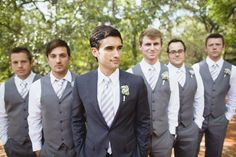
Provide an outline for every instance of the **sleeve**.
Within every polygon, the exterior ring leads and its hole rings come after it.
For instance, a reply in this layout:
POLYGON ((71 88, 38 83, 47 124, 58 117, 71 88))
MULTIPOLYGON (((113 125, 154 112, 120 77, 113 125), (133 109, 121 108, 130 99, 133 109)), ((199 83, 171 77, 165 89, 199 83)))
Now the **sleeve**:
POLYGON ((230 80, 230 86, 229 90, 227 94, 226 101, 227 103, 226 104, 227 110, 225 114, 227 119, 229 120, 233 119, 232 118, 236 113, 236 68, 233 64, 232 66, 230 80))
POLYGON ((2 144, 5 145, 8 139, 7 134, 8 123, 7 119, 7 115, 5 107, 4 94, 5 96, 5 85, 4 83, 0 85, 0 125, 1 123, 0 128, 0 139, 2 144))
POLYGON ((41 104, 40 100, 41 94, 41 84, 40 79, 32 84, 30 89, 29 92, 29 99, 28 108, 29 114, 28 118, 29 130, 29 135, 32 143, 33 151, 41 150, 42 144, 42 123, 41 108, 41 104))

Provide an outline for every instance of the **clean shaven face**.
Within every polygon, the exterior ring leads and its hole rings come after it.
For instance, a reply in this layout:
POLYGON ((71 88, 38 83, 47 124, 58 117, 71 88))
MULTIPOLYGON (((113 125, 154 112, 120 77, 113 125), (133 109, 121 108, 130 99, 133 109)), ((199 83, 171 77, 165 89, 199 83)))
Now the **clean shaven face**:
POLYGON ((179 68, 183 65, 185 58, 185 53, 183 44, 180 42, 172 42, 169 46, 169 53, 168 51, 169 62, 176 67, 179 68))
POLYGON ((205 47, 205 51, 206 51, 209 57, 210 58, 214 61, 218 61, 221 57, 222 52, 224 51, 224 47, 223 42, 221 38, 209 38, 207 41, 207 43, 205 47))

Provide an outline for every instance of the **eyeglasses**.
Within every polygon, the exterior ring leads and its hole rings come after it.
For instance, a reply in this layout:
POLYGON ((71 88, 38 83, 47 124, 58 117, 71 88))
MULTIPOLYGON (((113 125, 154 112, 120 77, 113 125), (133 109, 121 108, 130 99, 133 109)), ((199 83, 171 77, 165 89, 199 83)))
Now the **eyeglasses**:
POLYGON ((177 50, 171 50, 167 53, 172 54, 178 54, 176 53, 180 54, 184 53, 184 50, 182 49, 178 49, 180 50, 175 51, 177 50))

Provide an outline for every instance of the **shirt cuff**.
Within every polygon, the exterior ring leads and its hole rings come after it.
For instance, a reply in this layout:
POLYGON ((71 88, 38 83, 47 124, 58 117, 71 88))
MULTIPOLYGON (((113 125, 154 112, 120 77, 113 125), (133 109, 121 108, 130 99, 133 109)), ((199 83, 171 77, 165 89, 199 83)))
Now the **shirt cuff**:
POLYGON ((7 143, 8 137, 7 136, 3 136, 2 138, 1 136, 1 144, 4 145, 7 143))
POLYGON ((41 150, 42 144, 41 146, 41 142, 32 142, 33 151, 35 152, 36 151, 41 150))
POLYGON ((202 127, 202 121, 195 119, 194 121, 197 125, 199 128, 200 130, 202 127))
POLYGON ((169 126, 169 130, 170 134, 171 134, 175 135, 176 131, 176 128, 173 126, 169 126))
POLYGON ((232 118, 233 116, 234 115, 228 112, 225 113, 226 119, 230 121, 232 118))

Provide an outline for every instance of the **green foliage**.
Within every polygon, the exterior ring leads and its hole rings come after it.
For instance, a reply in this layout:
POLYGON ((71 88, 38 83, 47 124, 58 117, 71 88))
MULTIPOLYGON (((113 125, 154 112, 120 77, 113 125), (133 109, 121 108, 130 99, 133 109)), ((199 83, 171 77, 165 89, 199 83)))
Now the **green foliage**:
POLYGON ((224 57, 228 60, 235 64, 236 62, 235 53, 236 29, 235 25, 236 21, 236 4, 235 0, 221 1, 223 0, 195 1, 190 0, 184 1, 182 0, 178 1, 168 0, 150 1, 140 0, 138 4, 136 0, 93 0, 89 1, 83 0, 53 0, 49 1, 43 0, 38 1, 34 0, 1 0, 0 5, 0 67, 1 73, 0 78, 0 82, 4 81, 12 75, 8 60, 8 53, 14 46, 25 46, 34 54, 34 64, 33 68, 35 72, 45 75, 50 70, 48 66, 44 51, 45 44, 49 41, 56 38, 62 38, 68 42, 72 51, 71 64, 71 69, 77 73, 84 73, 97 67, 97 61, 91 54, 89 43, 89 38, 91 31, 97 26, 103 24, 113 25, 121 31, 124 44, 121 67, 123 69, 127 69, 141 60, 142 56, 139 50, 138 40, 140 32, 149 27, 154 27, 162 31, 164 39, 164 45, 162 50, 161 61, 167 63, 168 61, 166 53, 166 45, 169 40, 175 37, 183 39, 187 45, 188 55, 187 63, 191 64, 201 60, 204 56, 204 39, 208 33, 215 32, 219 32, 225 35, 227 45, 224 57))

